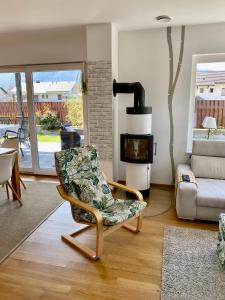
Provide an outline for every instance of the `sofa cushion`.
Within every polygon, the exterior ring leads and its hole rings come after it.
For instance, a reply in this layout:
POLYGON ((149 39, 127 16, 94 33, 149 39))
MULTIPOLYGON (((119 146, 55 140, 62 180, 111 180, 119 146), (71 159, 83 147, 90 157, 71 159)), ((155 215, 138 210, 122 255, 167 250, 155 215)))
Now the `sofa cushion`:
POLYGON ((193 140, 192 154, 196 155, 207 156, 221 157, 225 157, 225 141, 204 140, 195 140, 194 142, 193 140))
POLYGON ((225 179, 225 158, 218 157, 202 156, 192 155, 191 160, 191 168, 195 176, 195 177, 206 178, 221 179, 225 179))
POLYGON ((218 208, 224 208, 225 210, 225 180, 208 179, 202 178, 197 178, 196 180, 198 188, 197 195, 197 206, 207 207, 218 208))

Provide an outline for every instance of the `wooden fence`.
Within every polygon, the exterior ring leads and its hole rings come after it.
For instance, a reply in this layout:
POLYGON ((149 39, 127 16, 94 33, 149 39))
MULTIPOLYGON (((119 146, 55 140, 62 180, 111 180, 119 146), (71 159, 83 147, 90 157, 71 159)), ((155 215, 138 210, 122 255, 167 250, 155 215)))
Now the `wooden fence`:
MULTIPOLYGON (((58 115, 60 122, 65 123, 66 121, 67 110, 65 104, 62 102, 34 102, 34 108, 35 112, 39 111, 43 113, 46 108, 55 113, 58 115)), ((15 102, 0 102, 0 123, 3 124, 12 123, 16 123, 16 116, 18 116, 18 112, 17 103, 15 102)), ((27 104, 25 101, 23 104, 23 108, 24 116, 28 116, 28 111, 27 104)))
POLYGON ((196 100, 196 104, 195 108, 196 118, 195 126, 198 128, 202 128, 202 123, 204 119, 206 116, 210 116, 216 118, 217 124, 217 126, 221 126, 225 127, 225 100, 196 100))

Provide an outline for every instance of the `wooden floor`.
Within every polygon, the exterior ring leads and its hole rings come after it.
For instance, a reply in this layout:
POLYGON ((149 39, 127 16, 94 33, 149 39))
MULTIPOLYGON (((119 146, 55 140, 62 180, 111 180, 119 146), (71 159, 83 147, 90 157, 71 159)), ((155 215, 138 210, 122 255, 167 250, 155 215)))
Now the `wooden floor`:
MULTIPOLYGON (((142 231, 138 234, 133 234, 123 229, 118 230, 106 238, 102 258, 96 262, 91 261, 61 241, 60 237, 61 233, 68 233, 81 226, 73 223, 68 205, 65 203, 32 234, 11 256, 0 265, 0 299, 9 300, 19 299, 23 300, 32 299, 60 300, 65 299, 96 299, 100 300, 121 299, 160 299, 163 240, 163 231, 165 225, 179 226, 213 230, 217 230, 217 223, 183 221, 176 218, 175 210, 173 205, 169 211, 160 216, 144 218, 142 231)), ((89 245, 94 245, 93 232, 84 233, 80 240, 89 245)), ((164 197, 171 197, 174 191, 168 191, 164 197)), ((153 192, 157 197, 157 191, 155 187, 153 192)))

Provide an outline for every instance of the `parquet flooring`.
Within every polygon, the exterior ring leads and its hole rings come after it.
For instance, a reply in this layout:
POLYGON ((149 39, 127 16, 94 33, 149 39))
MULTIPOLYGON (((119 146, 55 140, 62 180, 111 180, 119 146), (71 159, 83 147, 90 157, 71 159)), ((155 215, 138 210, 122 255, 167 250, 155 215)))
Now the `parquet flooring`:
MULTIPOLYGON (((217 223, 177 220, 174 206, 167 212, 160 216, 144 218, 142 231, 138 234, 134 234, 124 229, 116 231, 105 239, 103 254, 100 260, 96 262, 90 260, 71 248, 61 240, 60 235, 64 233, 69 233, 82 225, 73 223, 68 203, 64 203, 61 207, 42 224, 11 256, 0 265, 0 300, 34 300, 38 299, 53 300, 68 300, 73 299, 84 300, 141 299, 160 299, 162 258, 164 225, 189 227, 202 229, 217 230, 217 223)), ((94 246, 93 231, 88 231, 79 239, 84 243, 94 246)), ((168 190, 164 197, 172 197, 173 191, 168 190)), ((154 187, 154 197, 157 197, 157 188, 154 187)), ((162 198, 162 193, 158 192, 162 198)))

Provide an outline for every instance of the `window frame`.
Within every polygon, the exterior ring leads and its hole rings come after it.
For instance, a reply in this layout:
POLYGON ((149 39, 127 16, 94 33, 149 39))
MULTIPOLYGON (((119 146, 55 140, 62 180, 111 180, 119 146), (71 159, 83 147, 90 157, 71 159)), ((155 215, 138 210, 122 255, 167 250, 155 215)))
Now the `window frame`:
POLYGON ((39 96, 36 94, 33 95, 34 101, 39 101, 39 96))
POLYGON ((192 61, 191 80, 190 95, 189 104, 188 125, 187 143, 186 150, 187 154, 192 153, 192 149, 194 122, 195 101, 196 81, 196 68, 198 63, 208 63, 221 62, 225 62, 225 53, 216 53, 212 54, 202 54, 192 55, 192 61))
MULTIPOLYGON (((84 73, 84 78, 86 78, 86 62, 81 62, 77 63, 75 62, 67 63, 55 63, 37 64, 33 64, 9 66, 0 66, 0 73, 10 73, 23 72, 25 73, 27 93, 27 103, 29 103, 28 107, 28 111, 30 131, 34 133, 30 136, 31 144, 32 162, 32 166, 31 171, 26 171, 26 173, 45 175, 55 175, 55 170, 44 170, 38 168, 37 157, 37 140, 35 135, 36 131, 35 123, 35 119, 33 107, 33 102, 32 95, 33 97, 32 76, 32 72, 45 71, 76 70, 80 70, 84 73)), ((83 109, 84 127, 84 131, 85 143, 89 142, 88 117, 88 112, 87 99, 86 95, 83 95, 83 109)))
POLYGON ((58 101, 62 101, 63 99, 62 94, 57 94, 57 99, 58 101))

